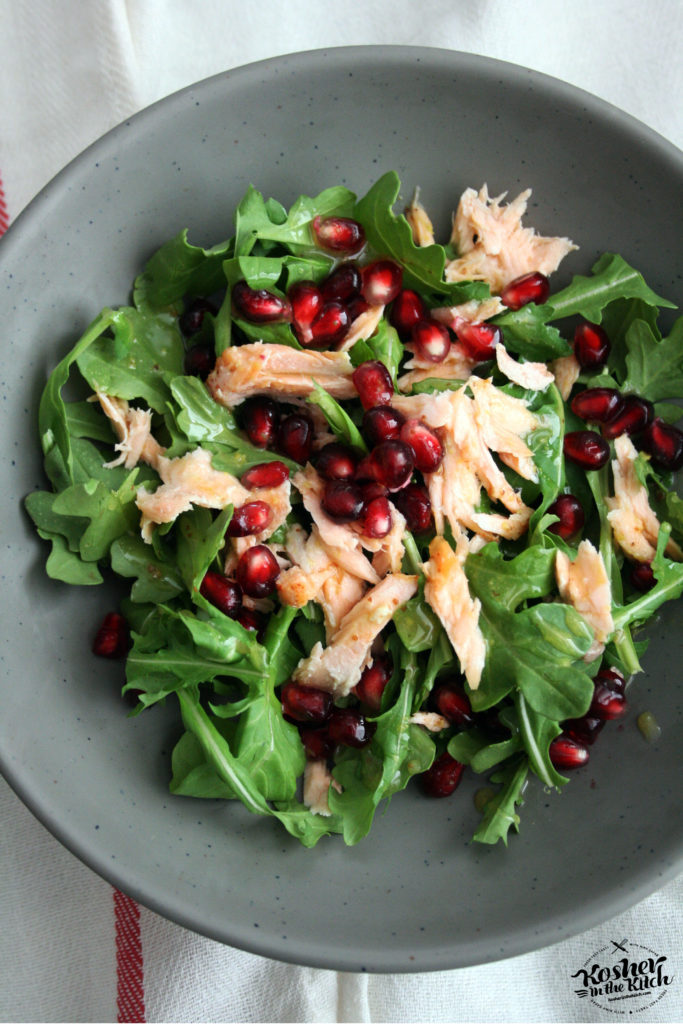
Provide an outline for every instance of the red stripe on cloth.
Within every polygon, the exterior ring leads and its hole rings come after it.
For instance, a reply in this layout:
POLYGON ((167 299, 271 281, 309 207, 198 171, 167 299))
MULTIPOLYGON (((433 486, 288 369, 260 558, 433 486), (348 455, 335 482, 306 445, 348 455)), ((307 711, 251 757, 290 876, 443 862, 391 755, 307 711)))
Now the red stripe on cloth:
POLYGON ((0 176, 0 237, 6 231, 9 225, 9 216, 5 196, 1 173, 0 176))
POLYGON ((145 1018, 143 975, 143 961, 140 924, 140 911, 138 903, 115 888, 113 892, 115 920, 117 985, 117 1019, 120 1024, 144 1024, 145 1018))

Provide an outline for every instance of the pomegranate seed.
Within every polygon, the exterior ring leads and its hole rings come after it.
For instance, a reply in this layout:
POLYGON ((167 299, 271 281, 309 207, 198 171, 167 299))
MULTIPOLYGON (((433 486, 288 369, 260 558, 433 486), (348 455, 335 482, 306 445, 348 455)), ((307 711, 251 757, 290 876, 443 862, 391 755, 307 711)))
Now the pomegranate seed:
POLYGON ((288 296, 292 309, 292 323, 295 334, 302 345, 310 344, 313 339, 311 327, 312 323, 323 307, 323 297, 320 289, 314 281, 303 280, 296 283, 290 288, 288 296))
POLYGON ((346 305, 351 323, 358 317, 370 308, 369 304, 363 299, 361 295, 357 295, 348 300, 346 305))
POLYGON ((444 455, 443 447, 438 437, 427 425, 416 419, 410 419, 401 427, 400 439, 410 447, 413 453, 415 469, 423 473, 432 473, 440 466, 444 455))
POLYGON ((307 415, 299 413, 292 413, 284 418, 280 424, 277 437, 277 445, 280 451, 293 460, 302 464, 308 461, 311 454, 314 436, 314 426, 312 421, 307 415))
POLYGON ((328 729, 317 727, 305 727, 299 729, 299 734, 306 753, 309 758, 314 759, 329 758, 332 754, 334 750, 334 743, 330 740, 328 729))
POLYGON ((460 319, 455 326, 455 333, 467 356, 475 361, 484 361, 490 359, 494 356, 496 345, 502 342, 502 331, 498 326, 483 322, 472 322, 460 319))
POLYGON ((371 480, 359 483, 360 490, 365 504, 379 497, 383 497, 387 496, 388 492, 386 487, 374 480, 371 480))
POLYGON ((325 302, 334 301, 345 303, 359 295, 361 284, 361 276, 358 267, 352 263, 343 263, 333 271, 321 286, 322 295, 325 302))
POLYGON ((357 255, 365 245, 365 233, 361 224, 349 218, 339 217, 331 217, 323 218, 316 216, 312 222, 312 228, 317 244, 327 251, 343 254, 349 256, 357 255))
POLYGON ((444 752, 436 759, 428 770, 420 775, 420 781, 423 792, 429 796, 437 798, 444 798, 451 795, 457 787, 461 779, 464 769, 464 765, 453 758, 448 752, 444 752))
POLYGON ((291 320, 291 306, 289 300, 278 296, 264 289, 253 289, 243 280, 238 282, 233 286, 232 298, 235 309, 243 317, 250 322, 256 323, 279 322, 291 320))
POLYGON ((273 400, 263 396, 254 396, 245 401, 241 410, 241 418, 244 429, 251 443, 255 446, 261 448, 266 448, 274 444, 276 436, 279 417, 279 408, 273 400))
POLYGON ((641 440, 641 446, 651 457, 653 464, 662 469, 669 471, 677 471, 683 464, 683 432, 674 426, 666 423, 659 418, 655 418, 646 429, 641 440))
POLYGON ((331 442, 318 451, 313 458, 313 463, 319 474, 327 480, 336 480, 349 479, 354 476, 359 459, 352 448, 340 442, 331 442))
POLYGON ((388 405, 378 405, 366 410, 363 417, 362 426, 363 434, 370 445, 374 446, 384 441, 398 439, 402 425, 405 421, 404 416, 397 410, 388 405))
POLYGON ((180 316, 178 322, 179 327, 182 333, 185 337, 189 337, 199 332, 202 326, 207 313, 216 316, 217 310, 213 303, 204 298, 196 298, 180 316))
POLYGON ((617 390, 605 387, 586 388, 572 398, 571 407, 572 411, 583 420, 602 423, 606 423, 612 419, 621 411, 624 401, 617 390))
POLYGON ((561 734, 550 742, 549 755, 551 762, 555 768, 568 770, 580 767, 589 761, 589 752, 585 744, 567 735, 561 734))
POLYGON ((267 623, 265 616, 253 609, 243 607, 235 617, 237 622, 250 632, 255 632, 259 641, 263 639, 267 623))
POLYGON ((602 720, 612 720, 623 716, 627 712, 628 707, 624 693, 609 686, 604 677, 602 679, 597 677, 593 697, 589 708, 588 715, 602 720))
POLYGON ((516 278, 507 285, 501 293, 500 298, 503 304, 512 310, 516 310, 529 303, 544 304, 549 296, 550 288, 548 277, 540 272, 536 271, 528 273, 516 278))
POLYGON ((117 659, 125 656, 130 647, 130 639, 128 627, 125 619, 120 613, 110 612, 105 615, 96 633, 92 646, 93 653, 98 656, 110 659, 117 659))
POLYGON ((388 498, 384 496, 378 496, 364 503, 359 518, 359 524, 362 534, 370 538, 381 538, 386 536, 392 528, 392 521, 391 508, 388 498))
POLYGON ((371 713, 378 713, 381 708, 382 696, 393 670, 392 660, 386 653, 374 658, 370 666, 366 667, 363 671, 360 679, 353 691, 363 706, 371 713))
POLYGON ((651 565, 647 563, 639 563, 632 568, 630 577, 633 587, 642 592, 647 592, 655 586, 656 580, 651 565))
POLYGON ((370 306, 386 305, 395 299, 401 289, 402 277, 402 268, 392 260, 382 259, 364 266, 361 270, 361 295, 370 306))
POLYGON ((565 540, 571 539, 583 528, 585 521, 585 516, 583 508, 577 498, 570 494, 562 494, 548 507, 547 512, 558 516, 559 520, 548 527, 548 530, 565 540))
POLYGON ((195 376, 205 381, 215 365, 216 357, 213 344, 198 343, 189 348, 185 354, 183 368, 186 375, 191 376, 195 376))
POLYGON ((621 408, 609 422, 603 424, 602 431, 603 436, 608 439, 613 439, 624 433, 631 435, 641 433, 654 418, 654 408, 651 402, 636 395, 629 395, 623 398, 621 408))
POLYGON ((237 583, 221 573, 209 569, 205 575, 200 586, 200 594, 210 603, 230 618, 236 618, 242 607, 242 592, 237 583))
POLYGON ((370 454, 359 467, 359 474, 362 465, 368 464, 370 478, 384 485, 390 491, 398 490, 409 482, 414 466, 414 459, 412 449, 404 442, 400 440, 391 440, 382 443, 374 448, 370 454))
POLYGON ((417 322, 426 318, 426 310, 424 302, 420 295, 416 291, 408 289, 402 289, 394 299, 389 320, 404 341, 409 337, 414 326, 417 322))
POLYGON ((351 322, 351 318, 346 306, 338 302, 328 302, 323 305, 320 311, 310 325, 311 339, 311 344, 319 348, 335 345, 343 339, 351 322))
POLYGON ((423 319, 414 324, 411 332, 410 339, 416 350, 416 355, 420 358, 433 363, 441 363, 449 353, 451 346, 450 334, 444 325, 434 320, 423 319))
POLYGON ((284 713, 290 718, 298 722, 311 723, 322 723, 328 719, 332 710, 333 702, 331 693, 311 686, 302 685, 292 681, 285 684, 281 691, 281 701, 284 713))
POLYGON ((244 537, 260 533, 268 526, 272 518, 272 510, 269 504, 259 499, 242 505, 235 509, 227 530, 228 537, 244 537))
POLYGON ((622 673, 615 668, 609 667, 600 670, 595 677, 596 681, 603 682, 610 687, 613 691, 625 694, 626 682, 622 673))
POLYGON ((271 594, 275 589, 276 582, 280 574, 280 568, 275 556, 265 544, 259 544, 249 548, 241 555, 237 565, 235 575, 238 583, 244 593, 253 598, 265 597, 271 594))
POLYGON ((407 529, 411 532, 419 534, 428 531, 433 525, 431 504, 427 488, 420 484, 408 484, 405 488, 392 495, 392 501, 406 520, 407 529))
POLYGON ((586 430, 580 430, 567 433, 564 439, 564 453, 567 458, 588 470, 596 470, 601 468, 608 462, 610 455, 609 444, 597 432, 586 430))
POLYGON ((370 360, 361 364, 353 371, 352 378, 353 383, 360 397, 361 403, 366 410, 375 406, 389 405, 394 393, 393 383, 387 367, 380 360, 370 360))
POLYGON ((361 712, 353 708, 334 708, 328 723, 328 730, 330 738, 335 745, 348 746, 358 748, 365 746, 370 742, 374 730, 361 712))
POLYGON ((241 484, 248 489, 266 488, 277 487, 289 478, 289 469, 285 464, 279 461, 271 461, 252 466, 244 473, 240 479, 241 484))
POLYGON ((581 718, 577 719, 568 720, 563 723, 563 731, 571 738, 581 743, 592 745, 595 741, 605 725, 605 720, 600 718, 585 715, 581 718))
POLYGON ((363 498, 359 487, 348 480, 342 479, 327 481, 322 498, 322 507, 328 516, 338 522, 348 522, 358 519, 363 509, 363 498))
POLYGON ((436 710, 453 724, 463 728, 469 728, 476 721, 469 701, 462 686, 454 682, 445 682, 436 687, 432 695, 432 701, 436 710))
POLYGON ((603 366, 609 355, 611 347, 610 341, 604 329, 598 325, 585 322, 576 327, 574 335, 574 352, 577 360, 584 369, 594 369, 603 366))

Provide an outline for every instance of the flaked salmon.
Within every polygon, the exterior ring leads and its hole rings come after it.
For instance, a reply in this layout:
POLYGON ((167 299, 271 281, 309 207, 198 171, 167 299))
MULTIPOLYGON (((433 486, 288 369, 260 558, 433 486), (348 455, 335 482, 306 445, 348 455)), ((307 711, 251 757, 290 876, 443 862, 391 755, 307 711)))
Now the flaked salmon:
POLYGON ((346 697, 359 681, 362 671, 372 661, 372 644, 399 609, 417 592, 417 577, 400 573, 388 575, 368 591, 362 599, 343 619, 331 642, 325 647, 320 643, 315 644, 308 658, 303 659, 294 671, 292 678, 299 683, 316 687, 330 692, 337 697, 346 697))
POLYGON ((559 592, 562 600, 573 606, 592 628, 594 633, 594 642, 583 660, 593 661, 602 654, 606 642, 614 630, 611 587, 606 567, 599 551, 587 540, 581 540, 575 558, 572 562, 565 552, 557 550, 555 562, 555 574, 559 592))
POLYGON ((376 331, 384 315, 385 306, 370 306, 368 309, 358 315, 352 322, 341 344, 337 346, 337 351, 342 352, 348 351, 358 340, 370 338, 376 331))
POLYGON ((331 813, 328 800, 329 789, 332 782, 332 776, 324 759, 315 759, 307 761, 304 771, 303 786, 303 803, 310 809, 311 813, 329 817, 331 813))
POLYGON ((258 342, 227 348, 218 359, 214 369, 207 379, 207 385, 214 399, 226 407, 234 407, 252 395, 267 394, 276 399, 286 400, 292 397, 305 397, 314 391, 314 380, 336 399, 350 399, 356 394, 352 379, 353 367, 347 352, 297 350, 285 345, 258 342))
POLYGON ((493 293, 498 293, 515 278, 532 271, 539 271, 546 275, 552 273, 566 255, 577 247, 567 238, 540 236, 533 228, 521 226, 531 192, 528 188, 508 204, 501 205, 506 193, 494 198, 489 197, 488 189, 485 184, 478 193, 470 187, 462 194, 454 219, 450 242, 459 254, 457 258, 448 262, 445 271, 446 280, 482 280, 488 282, 493 293))
POLYGON ((486 643, 479 624, 480 601, 471 597, 464 568, 464 562, 469 550, 466 538, 460 532, 455 552, 444 537, 436 536, 430 544, 429 551, 430 559, 423 565, 426 581, 424 591, 425 599, 441 621, 458 658, 462 670, 470 687, 475 690, 479 685, 486 658, 486 643))
POLYGON ((411 228, 414 244, 420 247, 428 246, 434 244, 435 240, 434 229, 426 210, 420 200, 419 195, 419 188, 416 188, 411 202, 405 209, 405 216, 411 228))
POLYGON ((570 354, 556 359, 549 364, 549 368, 554 377, 556 385, 563 400, 568 401, 571 391, 579 376, 581 371, 581 367, 572 351, 570 354))
POLYGON ((141 461, 154 467, 159 456, 163 455, 165 450, 151 434, 152 414, 150 409, 131 408, 126 400, 111 396, 98 390, 94 397, 99 403, 104 413, 110 421, 118 439, 114 449, 119 453, 115 459, 105 464, 109 468, 123 464, 126 469, 131 469, 141 461))
POLYGON ((526 389, 544 392, 553 382, 555 378, 544 362, 519 362, 510 355, 503 344, 499 343, 495 349, 496 362, 500 371, 512 382, 526 389))

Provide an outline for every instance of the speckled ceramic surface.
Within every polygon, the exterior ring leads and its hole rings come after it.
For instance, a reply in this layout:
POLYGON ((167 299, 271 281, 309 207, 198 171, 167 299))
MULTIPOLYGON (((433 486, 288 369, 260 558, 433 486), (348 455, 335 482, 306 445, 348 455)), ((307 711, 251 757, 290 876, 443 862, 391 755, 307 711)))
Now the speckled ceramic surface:
POLYGON ((534 187, 529 222, 545 233, 570 234, 580 245, 557 279, 586 270, 604 248, 622 253, 660 293, 683 302, 680 268, 683 156, 663 140, 609 106, 564 84, 510 65, 446 51, 370 47, 324 51, 275 59, 218 76, 152 107, 108 135, 76 160, 43 191, 0 243, 0 407, 2 620, 0 642, 0 754, 2 771, 33 811, 72 851, 109 880, 155 910, 210 937, 276 958, 346 970, 411 971, 470 965, 524 952, 590 927, 653 891, 680 870, 683 836, 680 800, 682 718, 680 605, 668 607, 652 629, 647 671, 631 687, 632 716, 597 745, 591 764, 558 796, 532 785, 523 810, 522 829, 506 849, 478 847, 469 841, 477 818, 469 782, 450 801, 426 801, 414 792, 401 793, 378 819, 370 837, 351 850, 335 837, 308 851, 242 807, 170 797, 167 790, 170 752, 180 729, 173 708, 158 708, 132 721, 118 695, 120 667, 95 662, 87 647, 94 626, 113 600, 106 586, 85 590, 54 584, 42 573, 46 550, 33 533, 20 505, 24 495, 43 481, 36 432, 36 404, 47 373, 103 305, 127 302, 131 280, 155 246, 185 226, 196 244, 209 245, 230 234, 232 210, 250 181, 287 204, 299 194, 342 182, 361 194, 385 169, 398 170, 407 196, 418 183, 434 221, 445 229, 462 188, 487 182, 492 193, 534 187), (649 747, 635 727, 635 716, 647 707, 664 726, 660 741, 649 747))

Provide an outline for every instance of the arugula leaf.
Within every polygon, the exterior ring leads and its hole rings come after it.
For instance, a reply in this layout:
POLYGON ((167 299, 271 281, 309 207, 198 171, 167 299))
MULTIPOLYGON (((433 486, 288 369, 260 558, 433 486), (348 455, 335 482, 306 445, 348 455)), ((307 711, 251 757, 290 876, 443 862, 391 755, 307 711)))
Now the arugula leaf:
POLYGON ((111 545, 110 554, 111 568, 121 577, 134 579, 130 596, 133 601, 140 604, 148 602, 160 605, 184 592, 184 587, 181 575, 172 563, 155 557, 154 550, 137 534, 128 533, 118 537, 111 545))
MULTIPOLYGON (((237 795, 230 783, 220 776, 211 762, 207 760, 202 744, 194 733, 185 731, 173 749, 171 762, 172 776, 169 788, 172 794, 199 798, 236 799, 237 795)), ((213 723, 217 731, 221 732, 226 729, 225 723, 214 719, 213 723)), ((227 744, 228 737, 224 736, 227 744)))
POLYGON ((340 441, 367 454, 367 446, 358 428, 345 410, 326 390, 313 380, 314 390, 307 398, 308 402, 317 406, 322 410, 332 431, 340 441))
POLYGON ((79 555, 85 561, 97 561, 105 557, 115 539, 133 529, 138 521, 139 515, 135 502, 137 469, 133 469, 117 491, 111 490, 99 480, 92 479, 86 483, 76 483, 56 496, 52 506, 53 510, 57 515, 72 516, 89 521, 79 540, 79 555))
POLYGON ((561 336, 558 329, 549 325, 548 321, 554 319, 554 309, 550 304, 538 305, 530 303, 517 310, 511 310, 494 317, 491 322, 502 328, 506 347, 528 360, 535 361, 543 361, 558 358, 569 354, 571 350, 569 343, 561 336))
POLYGON ((656 553, 651 565, 657 582, 654 587, 632 602, 614 611, 613 615, 615 630, 619 631, 630 625, 640 624, 645 621, 665 602, 680 597, 683 593, 683 563, 673 561, 667 558, 664 553, 671 531, 670 523, 662 523, 659 532, 656 553))
POLYGON ((657 402, 663 399, 678 398, 683 394, 683 317, 679 317, 674 324, 669 336, 660 341, 649 324, 642 320, 636 320, 628 329, 625 339, 627 376, 623 383, 623 389, 647 396, 650 401, 657 402))
POLYGON ((48 577, 72 585, 96 585, 102 582, 103 578, 95 562, 84 562, 79 555, 70 549, 66 540, 62 535, 48 532, 38 528, 37 532, 41 538, 51 542, 52 548, 46 562, 45 569, 48 577))
POLYGON ((494 844, 500 840, 507 846, 509 829, 514 828, 518 833, 520 820, 515 808, 523 802, 523 795, 528 773, 528 763, 526 758, 522 758, 504 767, 491 780, 502 785, 500 791, 488 801, 485 807, 482 821, 473 836, 476 841, 487 844, 494 844))
POLYGON ((195 601, 203 578, 223 546, 226 531, 232 517, 233 508, 229 504, 214 518, 208 509, 194 508, 190 511, 182 514, 177 521, 176 540, 176 556, 178 571, 187 589, 195 601))
POLYGON ((178 313, 182 311, 183 296, 209 296, 225 285, 222 266, 226 255, 232 248, 232 239, 206 249, 189 244, 187 237, 188 233, 185 229, 162 245, 148 261, 143 272, 135 280, 133 296, 134 304, 139 311, 152 313, 168 311, 178 313))
POLYGON ((250 185, 236 212, 236 231, 234 251, 236 256, 245 256, 251 253, 257 241, 278 242, 290 248, 294 252, 314 248, 314 239, 310 224, 316 216, 350 216, 356 196, 342 186, 328 188, 315 197, 300 196, 291 207, 284 220, 285 210, 280 206, 276 207, 269 201, 264 200, 263 195, 250 185))
POLYGON ((391 258, 403 266, 403 286, 442 296, 451 304, 486 298, 490 292, 487 284, 474 281, 446 282, 444 278, 446 255, 443 246, 434 244, 420 248, 414 244, 411 228, 405 216, 394 214, 393 207, 398 198, 401 185, 397 173, 390 171, 383 175, 357 203, 352 216, 362 224, 369 244, 377 255, 391 258))
POLYGON ((562 729, 558 722, 537 713, 527 702, 519 690, 515 695, 515 704, 520 735, 528 756, 530 767, 546 786, 560 787, 569 781, 557 772, 549 756, 549 746, 553 739, 561 733, 562 729))
POLYGON ((616 299, 639 299, 649 305, 657 307, 676 308, 674 304, 656 294, 645 282, 642 275, 617 254, 604 253, 593 266, 591 277, 576 275, 567 287, 551 296, 549 303, 553 310, 552 320, 568 317, 578 314, 597 325, 601 322, 603 310, 616 299))
POLYGON ((481 774, 489 771, 522 749, 522 739, 517 735, 513 735, 504 740, 491 743, 485 733, 478 729, 474 728, 464 732, 457 734, 450 739, 447 749, 451 756, 462 763, 471 766, 474 771, 481 774))

